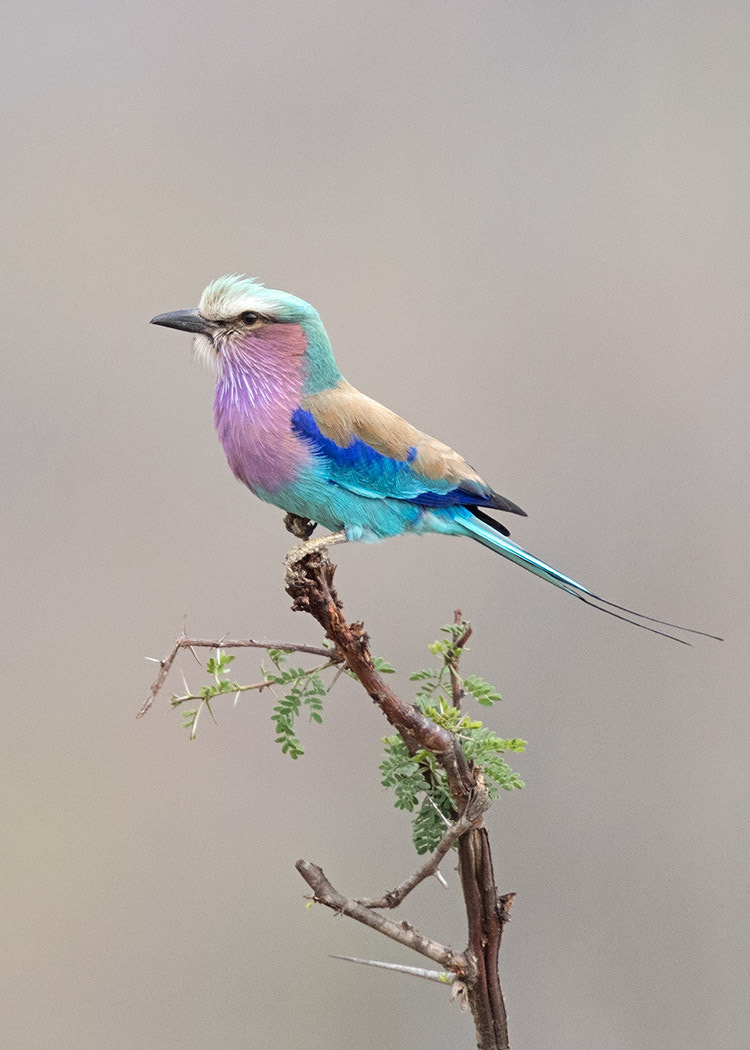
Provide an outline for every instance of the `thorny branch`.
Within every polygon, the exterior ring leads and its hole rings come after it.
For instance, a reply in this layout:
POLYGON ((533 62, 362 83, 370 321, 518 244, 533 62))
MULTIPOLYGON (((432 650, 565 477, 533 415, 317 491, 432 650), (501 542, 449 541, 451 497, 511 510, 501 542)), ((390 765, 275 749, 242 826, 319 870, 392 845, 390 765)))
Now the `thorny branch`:
POLYGON ((286 590, 294 600, 293 609, 310 613, 321 625, 346 664, 382 711, 389 722, 402 736, 409 746, 431 751, 444 770, 459 812, 464 810, 471 794, 477 789, 477 782, 458 740, 451 732, 435 724, 417 708, 396 696, 375 668, 369 648, 369 640, 362 623, 348 623, 343 616, 342 605, 333 584, 335 568, 324 553, 316 552, 287 567, 286 590))
MULTIPOLYGON (((463 955, 421 937, 410 946, 426 955, 425 944, 450 955, 437 959, 449 970, 461 976, 475 1024, 478 1050, 508 1050, 507 1020, 498 971, 498 954, 513 895, 501 898, 496 889, 488 836, 481 816, 488 803, 482 777, 471 768, 457 738, 447 730, 438 726, 415 707, 395 695, 375 668, 369 648, 369 639, 361 623, 347 623, 333 580, 335 570, 324 549, 287 564, 286 586, 295 610, 308 612, 319 622, 342 659, 405 742, 412 755, 418 748, 430 751, 444 770, 458 812, 472 817, 471 826, 458 837, 459 870, 468 920, 469 945, 463 955), (465 970, 458 962, 466 960, 465 970)), ((296 866, 315 893, 314 899, 405 943, 402 935, 394 936, 393 930, 417 932, 402 924, 380 925, 389 921, 372 908, 343 896, 330 884, 318 866, 302 860, 296 866)), ((452 679, 454 697, 460 702, 457 667, 458 654, 454 657, 452 679)), ((297 535, 305 534, 305 526, 287 518, 287 527, 297 535)), ((465 631, 459 640, 463 644, 469 636, 465 631)), ((413 877, 404 884, 411 890, 413 877)))
MULTIPOLYGON (((266 679, 260 682, 244 685, 235 684, 230 692, 238 696, 242 693, 252 691, 262 692, 263 690, 272 689, 272 682, 266 679)), ((201 701, 205 702, 205 696, 200 693, 192 693, 188 691, 184 694, 179 696, 174 693, 171 697, 170 702, 173 707, 177 707, 186 702, 197 701, 201 701)), ((330 660, 326 663, 310 669, 306 673, 310 675, 316 674, 336 665, 340 661, 336 660, 330 660)))
MULTIPOLYGON (((313 892, 312 900, 349 916, 444 966, 446 974, 371 962, 453 985, 451 997, 470 1007, 475 1023, 478 1050, 508 1050, 507 1022, 498 971, 498 956, 504 925, 508 920, 514 894, 498 895, 483 814, 489 803, 481 771, 471 767, 457 737, 425 716, 419 708, 398 698, 375 668, 363 623, 347 623, 333 580, 335 570, 324 549, 287 564, 286 588, 293 600, 293 609, 310 613, 323 628, 334 648, 273 641, 189 638, 182 632, 165 659, 159 660, 159 672, 137 717, 144 716, 161 690, 180 649, 213 648, 240 648, 275 649, 317 655, 352 672, 404 741, 411 755, 423 749, 432 753, 446 776, 459 818, 448 826, 433 855, 402 883, 379 898, 354 900, 334 889, 320 867, 306 860, 297 861, 296 867, 313 892), (423 935, 406 922, 397 923, 381 914, 381 909, 397 907, 418 884, 439 872, 439 864, 454 844, 458 847, 459 871, 468 920, 468 947, 462 953, 423 935)), ((445 657, 454 707, 460 707, 463 694, 458 668, 461 652, 472 631, 456 609, 453 622, 465 628, 452 639, 451 652, 445 657)), ((315 527, 311 522, 287 514, 286 526, 298 539, 308 539, 315 527)), ((244 689, 262 689, 266 683, 257 683, 244 689)))
POLYGON ((151 688, 149 695, 136 716, 140 718, 148 711, 163 686, 178 652, 182 649, 209 648, 220 648, 224 649, 239 648, 274 649, 299 652, 324 657, 332 663, 340 663, 343 658, 333 650, 298 643, 268 642, 251 639, 237 640, 222 638, 214 640, 189 638, 183 633, 175 642, 167 657, 159 661, 160 670, 151 688))
POLYGON ((305 860, 300 860, 294 865, 313 891, 313 900, 326 906, 338 913, 347 915, 440 964, 453 973, 463 975, 472 969, 471 963, 467 956, 424 936, 407 922, 396 922, 369 908, 358 901, 345 897, 331 885, 320 867, 305 860))

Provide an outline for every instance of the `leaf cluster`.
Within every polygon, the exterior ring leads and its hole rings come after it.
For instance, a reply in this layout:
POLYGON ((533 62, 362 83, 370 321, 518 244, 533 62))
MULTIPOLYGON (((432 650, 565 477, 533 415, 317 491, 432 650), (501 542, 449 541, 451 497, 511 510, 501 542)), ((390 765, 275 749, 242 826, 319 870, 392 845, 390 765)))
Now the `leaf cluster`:
POLYGON ((282 752, 295 760, 305 752, 295 730, 295 722, 305 707, 309 721, 320 724, 322 720, 323 702, 327 690, 320 673, 334 666, 333 661, 311 668, 287 667, 290 651, 278 649, 266 650, 272 666, 268 668, 261 665, 262 681, 244 686, 229 676, 228 667, 236 657, 218 648, 216 654, 207 661, 206 670, 213 679, 212 684, 201 687, 195 694, 189 691, 179 696, 172 693, 171 702, 174 707, 191 700, 200 700, 198 707, 184 711, 184 727, 190 729, 190 739, 195 739, 199 717, 204 709, 214 718, 211 702, 217 695, 234 694, 236 704, 241 692, 270 690, 278 699, 270 715, 276 731, 276 742, 281 745, 282 752))
MULTIPOLYGON (((482 772, 490 798, 496 798, 501 790, 521 789, 524 783, 502 757, 508 752, 522 752, 527 744, 519 738, 501 738, 481 722, 452 704, 454 689, 457 683, 460 697, 470 696, 481 706, 490 707, 501 700, 500 694, 487 682, 474 674, 463 678, 458 673, 459 660, 464 648, 457 643, 466 633, 467 623, 446 625, 441 631, 449 636, 429 645, 429 651, 443 660, 440 666, 418 670, 411 674, 410 680, 420 683, 413 701, 426 716, 438 725, 457 736, 471 766, 482 772)), ((418 853, 431 852, 436 848, 446 828, 458 815, 443 771, 431 753, 422 750, 410 755, 401 736, 384 737, 385 756, 380 766, 382 784, 395 792, 395 807, 413 813, 413 842, 418 853)))
POLYGON ((327 690, 319 674, 320 668, 306 669, 301 667, 293 668, 284 667, 289 656, 285 651, 272 649, 267 652, 275 670, 267 670, 262 667, 262 672, 267 683, 284 689, 284 694, 274 707, 271 717, 276 729, 276 742, 280 744, 282 752, 295 760, 303 754, 304 750, 295 732, 295 721, 300 714, 303 707, 307 708, 309 721, 319 724, 323 721, 323 701, 327 690))

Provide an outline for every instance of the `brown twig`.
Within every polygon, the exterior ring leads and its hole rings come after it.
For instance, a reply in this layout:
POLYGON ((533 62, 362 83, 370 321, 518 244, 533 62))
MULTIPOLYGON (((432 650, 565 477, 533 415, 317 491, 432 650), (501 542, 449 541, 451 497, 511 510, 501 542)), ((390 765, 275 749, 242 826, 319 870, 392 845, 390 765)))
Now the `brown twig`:
POLYGON ((287 567, 286 580, 287 591, 293 599, 293 609, 310 613, 321 625, 346 664, 397 731, 418 747, 431 751, 444 770, 459 811, 463 811, 477 783, 458 740, 453 734, 428 719, 419 709, 397 697, 375 669, 369 647, 369 640, 361 623, 348 623, 343 615, 341 603, 333 585, 334 567, 323 552, 316 552, 287 567))
POLYGON ((475 821, 481 819, 483 808, 474 813, 470 804, 457 821, 449 825, 436 849, 429 859, 399 886, 378 898, 359 900, 367 908, 396 908, 414 888, 427 878, 436 873, 443 859, 457 840, 472 827, 475 821))
POLYGON ((320 867, 305 860, 300 860, 294 865, 313 891, 313 900, 326 906, 338 913, 347 915, 392 939, 438 963, 451 972, 462 976, 472 969, 470 961, 465 955, 426 937, 406 922, 397 923, 385 917, 378 911, 371 910, 360 902, 344 896, 332 886, 320 867))
POLYGON ((454 614, 454 624, 465 629, 451 643, 450 653, 444 657, 451 681, 452 698, 453 706, 460 710, 462 700, 465 694, 458 671, 461 652, 472 633, 472 628, 470 624, 463 620, 461 609, 455 609, 454 614))
POLYGON ((149 695, 135 717, 140 718, 148 711, 163 686, 178 652, 182 649, 205 648, 220 648, 224 649, 239 648, 274 649, 299 652, 324 657, 334 663, 339 663, 342 659, 334 650, 297 643, 271 642, 260 641, 252 639, 238 640, 223 638, 215 640, 187 638, 183 633, 175 642, 168 656, 160 661, 160 670, 151 688, 149 695))

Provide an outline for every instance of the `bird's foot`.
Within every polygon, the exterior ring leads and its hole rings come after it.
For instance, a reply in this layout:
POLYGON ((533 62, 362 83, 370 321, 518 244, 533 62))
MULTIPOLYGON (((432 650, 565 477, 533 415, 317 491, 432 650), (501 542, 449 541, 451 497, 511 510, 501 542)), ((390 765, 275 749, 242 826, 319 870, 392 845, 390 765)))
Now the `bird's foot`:
POLYGON ((284 522, 286 529, 299 540, 304 541, 309 539, 317 526, 316 523, 304 517, 289 512, 285 515, 284 522))
POLYGON ((307 540, 290 550, 285 557, 285 565, 288 572, 291 569, 301 560, 311 554, 324 549, 330 546, 346 542, 348 538, 345 529, 330 535, 307 540))

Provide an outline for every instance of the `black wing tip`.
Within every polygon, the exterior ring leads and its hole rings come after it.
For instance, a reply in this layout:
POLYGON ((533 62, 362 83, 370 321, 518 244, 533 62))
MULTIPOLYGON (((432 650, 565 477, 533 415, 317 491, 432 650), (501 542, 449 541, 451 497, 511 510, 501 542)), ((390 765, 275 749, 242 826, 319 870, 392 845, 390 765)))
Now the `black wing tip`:
POLYGON ((516 504, 493 490, 490 490, 490 497, 487 506, 495 509, 525 517, 528 516, 526 512, 516 504))

